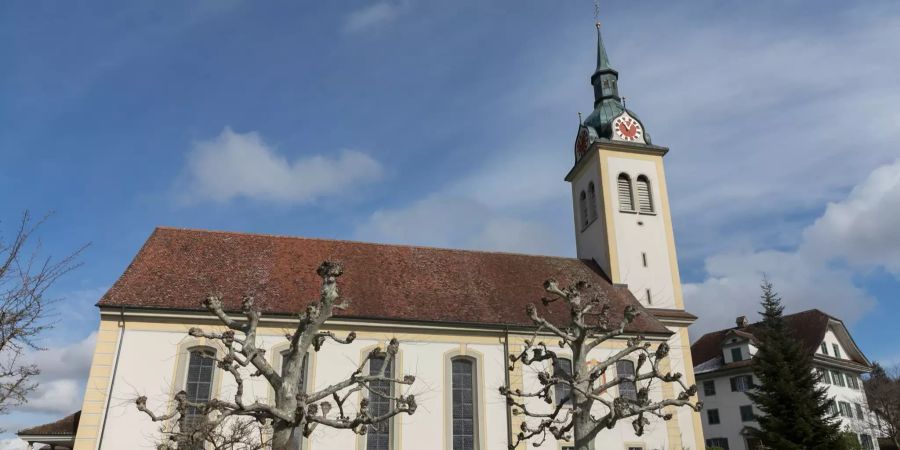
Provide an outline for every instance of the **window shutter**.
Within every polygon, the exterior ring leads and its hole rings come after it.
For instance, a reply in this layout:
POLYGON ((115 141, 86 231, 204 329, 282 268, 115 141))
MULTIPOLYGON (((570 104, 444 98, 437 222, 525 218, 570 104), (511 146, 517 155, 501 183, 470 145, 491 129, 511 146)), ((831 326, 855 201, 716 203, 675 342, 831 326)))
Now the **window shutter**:
POLYGON ((618 193, 620 210, 629 211, 634 211, 633 194, 630 180, 626 174, 620 174, 618 178, 618 193))
POLYGON ((637 177, 637 192, 639 208, 641 213, 652 213, 654 210, 652 202, 652 198, 650 192, 649 180, 644 175, 637 177))

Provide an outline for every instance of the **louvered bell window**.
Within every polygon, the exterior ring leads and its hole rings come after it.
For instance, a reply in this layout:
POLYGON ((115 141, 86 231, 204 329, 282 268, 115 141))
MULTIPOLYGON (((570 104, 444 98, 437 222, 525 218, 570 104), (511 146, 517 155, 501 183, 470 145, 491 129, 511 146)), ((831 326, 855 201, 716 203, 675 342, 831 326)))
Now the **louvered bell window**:
MULTIPOLYGON (((370 382, 369 405, 369 414, 374 417, 382 416, 390 412, 392 405, 391 399, 392 391, 392 382, 379 380, 370 382)), ((391 450, 391 442, 392 422, 390 419, 371 425, 366 437, 366 450, 391 450)), ((385 357, 376 357, 369 360, 369 375, 375 376, 380 374, 384 365, 384 376, 390 379, 393 375, 392 364, 385 365, 385 357)))
POLYGON ((631 181, 627 174, 619 174, 617 183, 618 187, 618 191, 619 207, 621 211, 634 211, 634 202, 631 181))
POLYGON ((637 178, 637 193, 640 213, 650 214, 654 212, 654 208, 651 194, 649 181, 647 177, 642 175, 637 178))

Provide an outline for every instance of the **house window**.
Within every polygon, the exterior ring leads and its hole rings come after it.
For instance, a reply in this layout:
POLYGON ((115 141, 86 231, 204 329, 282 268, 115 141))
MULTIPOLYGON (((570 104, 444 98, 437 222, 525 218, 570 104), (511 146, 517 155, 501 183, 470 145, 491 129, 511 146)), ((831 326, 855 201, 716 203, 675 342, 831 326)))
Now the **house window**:
POLYGON ((837 343, 833 344, 832 345, 834 352, 834 356, 837 358, 842 358, 840 348, 837 343))
POLYGON ((647 214, 651 214, 654 212, 654 208, 650 188, 649 179, 644 175, 639 175, 636 181, 639 209, 640 213, 647 214))
MULTIPOLYGON (((377 380, 369 383, 369 414, 374 417, 385 415, 391 410, 392 383, 388 381, 377 380)), ((371 425, 366 436, 366 450, 390 450, 391 444, 392 420, 387 420, 380 423, 371 425)), ((369 375, 373 376, 381 374, 382 367, 384 367, 384 377, 389 378, 393 376, 393 364, 386 365, 384 356, 380 356, 369 359, 369 375)))
POLYGON ((725 450, 730 450, 727 438, 710 438, 706 440, 706 448, 716 447, 721 448, 725 450))
POLYGON ((627 450, 645 450, 644 447, 640 446, 629 445, 625 448, 627 448, 627 450))
POLYGON ((452 450, 476 450, 476 420, 475 361, 469 358, 457 357, 452 360, 452 377, 451 381, 452 399, 452 450))
POLYGON ((824 369, 819 368, 815 370, 820 374, 821 380, 823 383, 827 384, 831 384, 831 380, 828 371, 824 369))
MULTIPOLYGON (((185 389, 188 401, 195 403, 205 403, 209 401, 211 397, 211 391, 213 380, 215 361, 215 354, 213 350, 206 348, 198 348, 190 351, 185 389)), ((190 428, 197 426, 203 421, 205 417, 200 409, 193 407, 188 407, 185 413, 185 424, 190 428)))
POLYGON ((619 391, 619 397, 635 401, 637 400, 637 395, 636 386, 633 380, 634 376, 635 376, 634 363, 630 361, 618 361, 616 365, 618 378, 624 380, 618 385, 619 391), (628 381, 624 381, 627 377, 628 381))
POLYGON ((715 384, 714 380, 706 380, 703 384, 704 390, 704 394, 707 396, 714 396, 716 395, 716 391, 715 384))
POLYGON ((579 203, 581 218, 582 229, 586 229, 590 222, 588 215, 587 202, 586 195, 585 191, 581 191, 579 198, 579 203))
MULTIPOLYGON (((571 382, 572 374, 572 361, 568 359, 559 358, 554 365, 554 377, 571 382)), ((554 387, 555 389, 555 398, 557 405, 566 402, 574 403, 574 399, 571 396, 571 385, 564 382, 557 382, 554 387)))
POLYGON ((720 422, 719 412, 718 409, 709 409, 708 411, 707 409, 708 422, 710 425, 715 424, 719 424, 720 422))
POLYGON ((744 375, 730 378, 731 388, 732 392, 744 392, 750 390, 753 386, 752 375, 744 375))
POLYGON ((874 445, 873 440, 871 436, 866 434, 860 434, 859 437, 860 443, 863 449, 870 450, 874 450, 874 445))
POLYGON ((752 405, 744 405, 740 407, 740 414, 742 422, 749 422, 755 420, 752 408, 752 405))
POLYGON ((732 360, 736 362, 737 361, 742 361, 743 359, 742 352, 740 347, 735 347, 737 348, 732 348, 731 351, 732 360))
POLYGON ((618 191, 619 207, 620 211, 635 212, 631 180, 627 174, 621 173, 618 177, 617 181, 618 191))
POLYGON ((594 183, 590 182, 588 186, 588 211, 589 221, 592 222, 597 219, 597 203, 594 183))
POLYGON ((851 406, 848 402, 842 401, 840 402, 839 403, 839 408, 841 416, 851 418, 853 417, 853 412, 851 406))
POLYGON ((828 349, 827 344, 823 342, 820 346, 821 351, 824 355, 828 355, 828 349))
POLYGON ((845 374, 847 382, 850 387, 854 389, 859 389, 859 381, 857 377, 855 375, 851 374, 845 374))
POLYGON ((844 378, 842 373, 836 370, 832 370, 831 372, 833 384, 839 386, 844 387, 845 385, 844 378))
POLYGON ((832 399, 829 405, 829 409, 831 413, 832 416, 836 416, 839 414, 838 409, 837 402, 833 401, 832 399))
POLYGON ((862 420, 864 417, 864 415, 862 407, 860 404, 855 404, 856 413, 857 419, 858 419, 862 420))
MULTIPOLYGON (((298 384, 298 393, 307 393, 308 362, 309 354, 307 353, 303 358, 300 369, 300 378, 298 384)), ((292 431, 289 448, 294 449, 301 449, 303 441, 302 430, 298 427, 292 431)), ((281 367, 282 375, 284 375, 284 371, 287 363, 288 353, 284 352, 282 355, 282 363, 281 367)))

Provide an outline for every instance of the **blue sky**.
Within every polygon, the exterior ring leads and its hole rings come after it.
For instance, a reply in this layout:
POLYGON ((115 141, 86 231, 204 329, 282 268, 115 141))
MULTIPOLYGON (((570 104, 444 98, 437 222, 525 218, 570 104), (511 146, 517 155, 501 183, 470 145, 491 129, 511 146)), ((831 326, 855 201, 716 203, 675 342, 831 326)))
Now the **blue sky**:
MULTIPOLYGON (((56 213, 42 231, 45 252, 60 255, 90 241, 81 268, 56 286, 62 312, 73 317, 45 338, 52 351, 31 357, 46 366, 41 395, 23 410, 0 419, 8 429, 41 422, 78 409, 97 316, 93 303, 118 277, 155 226, 161 225, 564 255, 574 255, 572 211, 564 175, 570 167, 578 112, 590 113, 592 94, 588 80, 594 65, 593 4, 588 1, 431 1, 255 2, 210 0, 191 2, 3 2, 0 11, 0 145, 0 216, 7 228, 24 209, 56 213)), ((666 164, 687 308, 703 315, 692 333, 728 326, 737 314, 755 314, 760 276, 766 272, 782 293, 790 313, 815 306, 844 319, 869 358, 900 364, 897 327, 900 274, 900 89, 896 83, 900 49, 900 5, 895 2, 708 1, 604 3, 601 14, 606 45, 630 108, 639 113, 655 143, 671 147, 666 164)))

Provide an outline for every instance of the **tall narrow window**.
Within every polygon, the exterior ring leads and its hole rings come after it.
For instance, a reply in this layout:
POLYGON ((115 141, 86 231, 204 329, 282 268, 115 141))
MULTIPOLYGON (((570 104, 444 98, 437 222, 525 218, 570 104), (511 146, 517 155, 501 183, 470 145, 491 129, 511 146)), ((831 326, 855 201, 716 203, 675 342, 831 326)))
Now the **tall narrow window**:
MULTIPOLYGON (((571 381, 573 371, 572 360, 559 358, 554 365, 554 376, 562 380, 571 381)), ((573 399, 571 397, 571 385, 559 381, 555 386, 555 398, 557 405, 564 402, 573 403, 573 399)))
POLYGON ((595 186, 593 182, 590 182, 588 186, 588 211, 589 221, 592 222, 597 219, 597 202, 596 197, 595 186))
POLYGON ((731 349, 732 360, 735 362, 743 360, 743 358, 742 351, 740 347, 736 347, 731 349))
MULTIPOLYGON (((374 381, 370 383, 369 402, 369 414, 374 417, 381 416, 388 413, 391 409, 392 383, 385 381, 374 381)), ((380 423, 372 425, 368 431, 366 440, 367 444, 367 450, 390 450, 391 444, 392 420, 387 420, 380 423)), ((384 367, 384 376, 389 378, 393 376, 393 371, 392 364, 385 365, 385 357, 377 357, 369 360, 369 375, 377 375, 381 373, 382 367, 384 367)))
POLYGON ((590 222, 588 217, 587 200, 585 191, 581 191, 579 197, 580 221, 581 221, 582 229, 586 228, 590 222))
POLYGON ((832 344, 834 352, 834 356, 837 358, 842 358, 840 348, 838 345, 839 344, 832 344))
POLYGON ((452 396, 452 450, 475 450, 477 433, 476 422, 475 361, 469 358, 460 357, 452 359, 452 378, 451 382, 452 396))
POLYGON ((621 173, 618 177, 617 181, 618 189, 619 209, 622 211, 634 212, 634 203, 631 180, 627 174, 621 173))
MULTIPOLYGON (((309 353, 303 357, 300 369, 300 377, 297 390, 298 393, 306 393, 308 385, 307 381, 308 375, 308 365, 309 353)), ((289 447, 291 449, 303 449, 302 443, 303 441, 302 430, 298 427, 292 431, 289 447)), ((288 353, 282 353, 282 363, 281 368, 283 376, 285 370, 288 353)))
POLYGON ((616 365, 618 378, 624 380, 618 385, 619 389, 619 397, 635 401, 637 400, 637 393, 636 386, 633 380, 635 375, 634 363, 630 361, 618 361, 616 365), (628 381, 624 381, 627 377, 628 381))
POLYGON ((638 201, 639 205, 639 211, 642 213, 654 213, 654 207, 650 187, 649 179, 644 175, 639 175, 636 181, 638 201))
MULTIPOLYGON (((187 399, 193 403, 205 403, 210 401, 215 361, 214 351, 206 348, 198 348, 190 351, 185 390, 187 394, 187 399)), ((200 409, 193 407, 188 407, 185 416, 185 423, 189 428, 193 428, 203 422, 204 416, 200 409)))
POLYGON ((820 346, 821 351, 824 355, 828 355, 828 349, 827 344, 823 342, 820 346))

